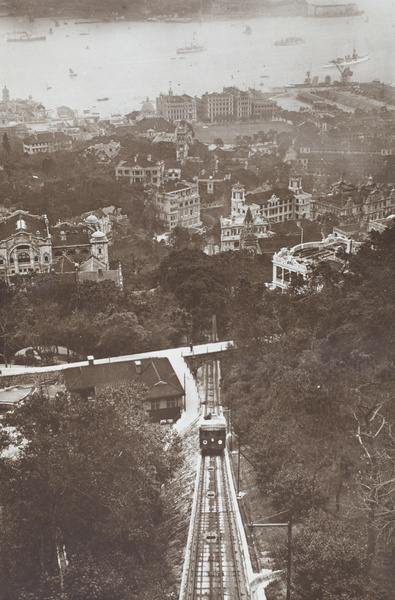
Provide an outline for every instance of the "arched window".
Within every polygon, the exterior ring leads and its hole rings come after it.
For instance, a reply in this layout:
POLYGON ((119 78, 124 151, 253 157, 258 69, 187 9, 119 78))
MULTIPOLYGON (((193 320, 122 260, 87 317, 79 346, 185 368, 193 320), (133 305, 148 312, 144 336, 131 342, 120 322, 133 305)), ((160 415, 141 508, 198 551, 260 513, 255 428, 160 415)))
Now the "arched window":
POLYGON ((30 257, 29 253, 25 252, 20 252, 18 255, 18 263, 30 263, 30 257))

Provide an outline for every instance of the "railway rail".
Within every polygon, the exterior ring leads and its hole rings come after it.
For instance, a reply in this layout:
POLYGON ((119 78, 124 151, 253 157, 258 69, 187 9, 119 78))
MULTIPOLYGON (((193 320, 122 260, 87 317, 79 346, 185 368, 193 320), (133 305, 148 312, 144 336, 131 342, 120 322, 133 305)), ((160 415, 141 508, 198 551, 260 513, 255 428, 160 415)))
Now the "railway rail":
POLYGON ((187 578, 185 587, 180 597, 184 600, 246 600, 250 597, 245 576, 245 572, 235 513, 228 481, 224 456, 203 456, 201 461, 196 500, 196 511, 192 534, 187 578))
POLYGON ((213 360, 206 363, 205 368, 205 407, 204 414, 209 414, 207 413, 213 412, 217 409, 219 404, 218 383, 218 374, 219 368, 217 360, 213 360))
MULTIPOLYGON (((213 445, 210 447, 211 439, 205 447, 205 441, 201 441, 202 454, 199 462, 183 576, 179 600, 250 600, 250 594, 245 561, 237 516, 237 503, 230 476, 229 461, 225 445, 214 447, 218 440, 214 432, 213 445)), ((204 372, 205 382, 204 414, 220 414, 218 378, 218 362, 214 360, 206 363, 204 372)), ((206 423, 216 422, 217 417, 206 423)))

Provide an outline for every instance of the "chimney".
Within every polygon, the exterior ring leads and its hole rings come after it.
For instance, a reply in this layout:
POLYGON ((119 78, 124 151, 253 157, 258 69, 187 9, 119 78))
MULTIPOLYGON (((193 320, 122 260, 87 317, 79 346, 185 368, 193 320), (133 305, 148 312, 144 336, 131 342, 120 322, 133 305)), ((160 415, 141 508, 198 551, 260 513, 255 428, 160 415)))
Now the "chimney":
POLYGON ((93 366, 94 364, 94 356, 92 355, 88 355, 87 358, 89 365, 89 366, 93 366))
POLYGON ((136 374, 141 374, 142 366, 142 364, 140 360, 136 361, 135 362, 135 366, 136 374))

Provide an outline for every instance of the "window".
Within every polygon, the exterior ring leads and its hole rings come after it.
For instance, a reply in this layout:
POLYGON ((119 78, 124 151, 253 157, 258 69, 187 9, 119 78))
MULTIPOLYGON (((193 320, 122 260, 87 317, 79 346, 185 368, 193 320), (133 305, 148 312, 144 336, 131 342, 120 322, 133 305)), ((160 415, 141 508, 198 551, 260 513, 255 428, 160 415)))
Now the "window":
POLYGON ((177 407, 177 401, 175 400, 168 400, 167 403, 167 408, 177 407))
POLYGON ((156 410, 160 409, 160 401, 152 401, 151 404, 151 410, 156 410))
POLYGON ((48 263, 49 262, 49 258, 46 254, 44 257, 44 262, 48 263))
POLYGON ((30 255, 26 252, 20 252, 18 255, 18 263, 30 263, 30 255))

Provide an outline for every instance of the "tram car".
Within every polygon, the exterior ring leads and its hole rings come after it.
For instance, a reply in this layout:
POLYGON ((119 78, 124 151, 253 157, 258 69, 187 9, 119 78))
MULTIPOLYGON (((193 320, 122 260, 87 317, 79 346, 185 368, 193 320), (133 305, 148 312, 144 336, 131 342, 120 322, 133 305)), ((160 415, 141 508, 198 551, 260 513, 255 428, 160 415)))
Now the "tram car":
POLYGON ((200 447, 202 454, 219 454, 223 453, 226 443, 226 420, 224 416, 215 414, 210 414, 201 418, 199 424, 199 433, 200 447))

